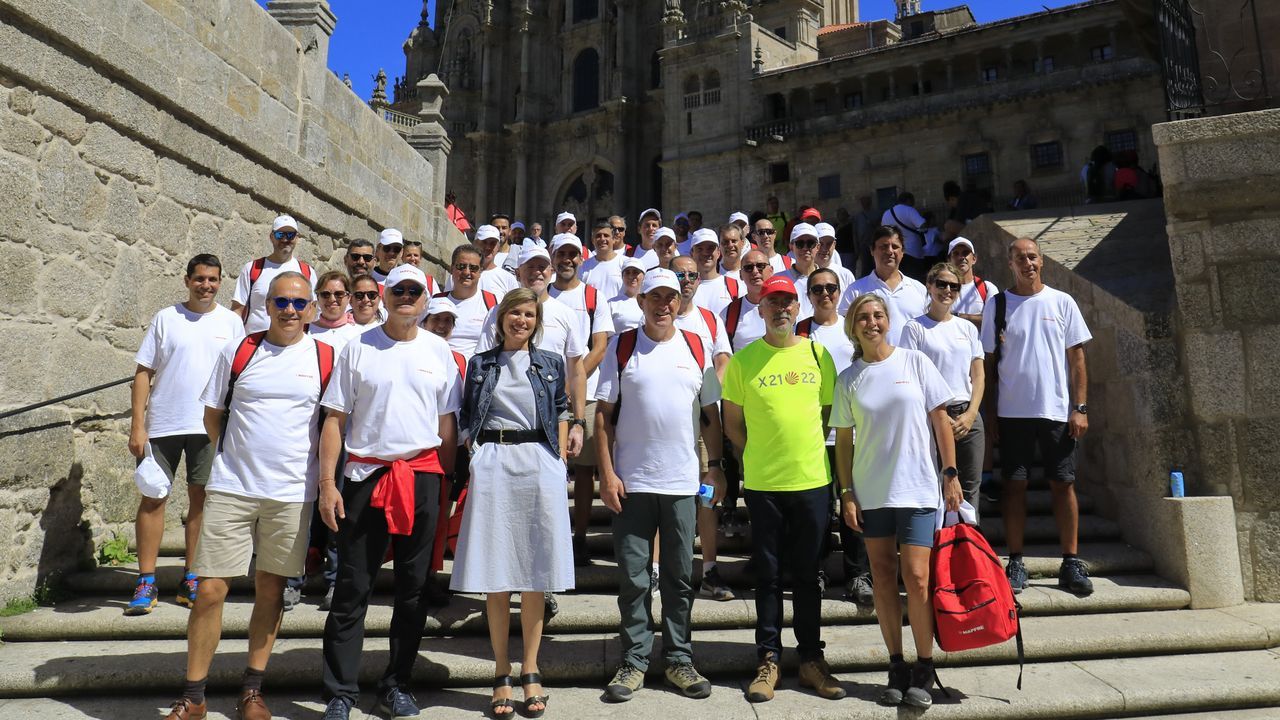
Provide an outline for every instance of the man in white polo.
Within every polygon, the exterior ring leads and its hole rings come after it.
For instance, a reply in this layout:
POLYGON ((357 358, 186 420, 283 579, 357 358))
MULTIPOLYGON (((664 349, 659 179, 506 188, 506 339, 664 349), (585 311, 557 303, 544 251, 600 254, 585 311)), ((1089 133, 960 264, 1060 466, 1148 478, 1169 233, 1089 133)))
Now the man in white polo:
MULTIPOLYGON (((500 233, 493 225, 482 225, 477 228, 473 245, 481 252, 480 270, 478 284, 479 289, 491 293, 500 301, 508 291, 519 286, 513 274, 502 266, 503 258, 499 257, 500 233)), ((454 280, 452 274, 446 279, 445 291, 452 291, 454 280)), ((518 256, 519 248, 514 246, 510 252, 518 256)), ((531 244, 532 240, 526 240, 526 244, 531 244)))
MULTIPOLYGON (((707 227, 692 232, 690 244, 690 254, 696 265, 700 280, 693 300, 694 304, 718 314, 731 302, 746 293, 746 287, 739 279, 721 275, 719 269, 721 236, 707 227)), ((732 235, 735 231, 733 226, 727 226, 721 230, 732 235)))
POLYGON ((626 258, 619 252, 625 231, 621 218, 615 216, 607 222, 598 223, 592 231, 592 246, 595 252, 581 264, 578 273, 583 282, 597 288, 604 298, 614 298, 622 289, 622 263, 626 258))
POLYGON ((449 339, 450 346, 456 351, 461 352, 467 360, 474 354, 484 320, 490 310, 501 301, 501 297, 492 291, 480 289, 482 251, 473 245, 465 243, 454 248, 452 255, 449 277, 451 281, 451 289, 445 293, 438 293, 433 297, 449 299, 455 310, 456 324, 449 339))
POLYGON ((231 579, 245 575, 255 554, 254 607, 248 630, 249 649, 236 716, 245 720, 271 720, 261 692, 263 677, 283 614, 283 592, 287 578, 303 574, 308 543, 308 530, 317 488, 317 446, 321 396, 326 376, 332 368, 332 349, 307 334, 306 322, 313 310, 313 292, 308 280, 293 270, 275 275, 267 289, 269 329, 225 346, 201 395, 206 432, 217 449, 207 490, 201 534, 192 570, 199 576, 199 590, 189 619, 186 679, 181 698, 174 703, 166 720, 199 720, 206 717, 205 689, 211 663, 221 636, 222 609, 231 579))
POLYGON ((873 232, 872 253, 875 265, 873 272, 855 281, 850 290, 842 295, 837 313, 844 315, 857 297, 871 292, 882 297, 889 313, 890 324, 886 339, 892 345, 897 346, 903 329, 908 321, 927 312, 929 301, 928 293, 922 283, 904 274, 898 269, 904 255, 901 232, 896 226, 886 225, 878 228, 873 232))
POLYGON ((359 697, 359 666, 363 648, 364 622, 374 580, 390 545, 394 562, 395 594, 390 631, 390 657, 377 685, 377 711, 393 717, 414 717, 420 712, 409 688, 429 605, 425 597, 438 517, 441 476, 451 473, 457 441, 455 415, 460 403, 459 371, 447 342, 417 326, 428 302, 426 277, 418 268, 403 264, 389 272, 386 282, 387 321, 349 341, 339 357, 322 404, 328 411, 320 441, 320 517, 337 535, 340 563, 332 605, 324 631, 323 676, 327 720, 346 720, 359 697), (339 491, 334 476, 345 433, 345 483, 339 491))
POLYGON ((270 283, 277 274, 289 271, 299 272, 309 281, 313 290, 318 276, 308 264, 295 258, 294 254, 299 236, 297 223, 290 215, 280 215, 274 219, 269 237, 273 249, 271 254, 251 261, 243 266, 238 277, 230 310, 240 314, 244 320, 246 334, 266 330, 270 323, 267 313, 266 300, 270 283))
MULTIPOLYGON (((700 464, 695 442, 699 429, 706 446, 717 450, 724 444, 717 406, 721 391, 709 350, 697 334, 677 328, 675 320, 680 303, 680 286, 671 270, 657 269, 647 272, 640 297, 645 319, 643 326, 613 338, 606 353, 597 394, 598 455, 602 502, 616 514, 613 523, 615 554, 619 566, 622 662, 606 689, 606 698, 616 702, 629 700, 642 685, 652 647, 650 569, 655 533, 660 534, 660 584, 666 680, 689 698, 706 698, 712 685, 693 668, 691 643, 692 549, 699 490, 700 464)), ((713 487, 712 505, 725 494, 717 456, 706 478, 713 487)))

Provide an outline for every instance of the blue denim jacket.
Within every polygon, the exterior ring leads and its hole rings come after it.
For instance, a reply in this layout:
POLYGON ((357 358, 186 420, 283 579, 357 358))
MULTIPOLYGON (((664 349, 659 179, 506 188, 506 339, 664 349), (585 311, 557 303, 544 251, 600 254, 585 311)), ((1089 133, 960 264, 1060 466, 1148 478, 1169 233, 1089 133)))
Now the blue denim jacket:
MULTIPOLYGON (((555 454, 560 455, 558 424, 561 417, 568 409, 564 363, 560 356, 533 348, 530 352, 529 378, 535 392, 537 417, 540 429, 545 427, 548 445, 555 454)), ((477 437, 484 426, 488 415, 493 393, 502 367, 499 362, 500 346, 472 356, 468 364, 463 392, 459 426, 469 439, 477 437)))

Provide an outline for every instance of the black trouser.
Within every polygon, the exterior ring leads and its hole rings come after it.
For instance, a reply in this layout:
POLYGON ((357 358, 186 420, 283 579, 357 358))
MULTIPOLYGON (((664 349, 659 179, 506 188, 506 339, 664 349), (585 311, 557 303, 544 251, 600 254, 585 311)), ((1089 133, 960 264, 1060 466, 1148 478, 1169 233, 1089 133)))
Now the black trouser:
POLYGON ((779 575, 781 562, 785 561, 792 575, 794 630, 801 662, 823 658, 823 644, 820 639, 821 607, 818 579, 824 537, 828 534, 830 511, 830 491, 827 485, 808 490, 798 491, 759 491, 747 489, 744 493, 752 524, 752 561, 756 576, 756 644, 759 659, 771 652, 781 657, 781 629, 783 622, 783 590, 779 575))
POLYGON ((739 498, 742 477, 741 466, 738 460, 738 456, 731 443, 726 438, 723 445, 722 456, 725 464, 723 471, 726 482, 726 491, 722 504, 724 508, 735 509, 739 498))
POLYGON ((323 649, 324 664, 323 679, 325 701, 339 696, 356 703, 359 694, 358 673, 364 638, 364 623, 374 579, 383 562, 390 542, 394 559, 395 593, 390 632, 390 660, 377 686, 380 694, 393 687, 408 688, 429 607, 425 597, 439 507, 440 475, 432 473, 415 473, 415 501, 413 531, 408 536, 388 534, 384 509, 369 506, 375 485, 388 470, 383 468, 362 482, 347 481, 342 491, 346 518, 339 521, 338 542, 339 567, 333 602, 325 627, 323 649))
MULTIPOLYGON (((869 567, 866 549, 862 534, 853 531, 843 519, 839 483, 834 478, 836 465, 834 446, 828 446, 827 450, 833 481, 830 486, 834 501, 834 519, 837 525, 842 551, 842 566, 846 583, 858 576, 869 576, 869 567)), ((834 549, 831 542, 831 532, 824 534, 822 557, 828 557, 834 549)))

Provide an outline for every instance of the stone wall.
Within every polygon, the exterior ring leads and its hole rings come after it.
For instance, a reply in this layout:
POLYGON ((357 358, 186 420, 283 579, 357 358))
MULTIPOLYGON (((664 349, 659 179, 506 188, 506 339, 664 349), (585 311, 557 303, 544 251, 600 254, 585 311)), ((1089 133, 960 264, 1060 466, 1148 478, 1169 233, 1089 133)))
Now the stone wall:
MULTIPOLYGON (((394 226, 425 242, 428 258, 439 259, 460 238, 448 224, 438 198, 448 147, 421 124, 407 144, 324 66, 334 17, 320 0, 273 0, 271 16, 251 0, 182 3, 175 0, 0 0, 0 246, 0 408, 14 408, 132 374, 134 352, 153 312, 186 296, 180 277, 195 252, 215 252, 228 272, 220 299, 229 304, 234 278, 243 264, 269 251, 268 228, 273 216, 286 211, 300 220, 300 257, 323 267, 340 264, 340 249, 349 238, 372 238, 381 227, 394 226)), ((0 422, 0 576, 0 602, 31 593, 36 584, 84 561, 112 528, 130 530, 137 499, 127 447, 128 385, 0 422)), ((186 506, 179 491, 170 516, 186 506)))
POLYGON ((1258 601, 1280 601, 1280 496, 1274 479, 1280 464, 1280 321, 1271 287, 1280 267, 1280 212, 1275 203, 1280 194, 1280 111, 1272 110, 1162 124, 1153 128, 1165 185, 1169 240, 1177 289, 1180 371, 1186 386, 1185 419, 1193 460, 1187 464, 1189 489, 1201 495, 1229 495, 1234 498, 1246 596, 1258 601))

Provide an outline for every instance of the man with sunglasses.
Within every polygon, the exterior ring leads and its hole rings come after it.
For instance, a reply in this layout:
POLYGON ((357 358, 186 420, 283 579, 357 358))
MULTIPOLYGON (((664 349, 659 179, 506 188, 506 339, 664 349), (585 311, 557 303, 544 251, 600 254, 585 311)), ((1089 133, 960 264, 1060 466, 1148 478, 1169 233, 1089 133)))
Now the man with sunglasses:
POLYGON ((756 249, 762 252, 767 262, 769 262, 775 272, 782 272, 790 268, 793 260, 790 256, 776 252, 775 244, 778 231, 768 218, 762 217, 755 222, 753 233, 753 241, 756 249))
POLYGON ((373 243, 365 239, 354 239, 348 244, 344 259, 344 263, 348 277, 352 278, 362 275, 371 273, 375 259, 375 252, 373 243))
POLYGON ((450 299, 453 307, 456 322, 449 340, 450 346, 469 360, 474 354, 484 320, 490 310, 502 300, 495 294, 480 287, 482 253, 473 245, 465 243, 456 247, 452 254, 450 269, 451 289, 446 293, 439 293, 434 297, 450 299))
MULTIPOLYGON (((473 245, 481 254, 478 289, 491 293, 500 301, 509 290, 520 286, 512 272, 504 268, 502 264, 504 259, 499 252, 500 233, 494 226, 486 224, 477 228, 473 245)), ((445 291, 452 291, 455 280, 451 272, 445 283, 445 291)), ((512 262, 516 262, 520 253, 520 247, 513 247, 510 253, 514 258, 512 262)), ((531 237, 524 241, 524 247, 536 245, 536 240, 531 237)))
POLYGON ((764 321, 759 311, 759 302, 765 282, 774 275, 774 270, 761 250, 751 250, 744 258, 742 265, 742 279, 746 287, 746 293, 727 305, 720 313, 732 348, 735 353, 764 335, 765 330, 764 321))
POLYGON ((620 252, 626 227, 620 216, 612 216, 608 221, 599 223, 594 227, 592 235, 593 255, 583 262, 578 272, 582 281, 596 288, 601 294, 601 298, 613 298, 622 291, 622 264, 625 259, 620 252))
POLYGON ((298 237, 297 223, 291 216, 282 215, 275 218, 269 237, 273 250, 271 254, 246 263, 238 276, 231 309, 240 314, 244 320, 246 333, 250 334, 266 330, 270 324, 266 304, 270 284, 277 275, 284 272, 299 272, 309 281, 314 291, 316 274, 309 265, 293 257, 298 237))
POLYGON ((396 718, 420 714, 409 687, 428 609, 426 591, 439 510, 441 477, 453 469, 457 440, 455 415, 460 403, 459 371, 448 343, 418 326, 428 301, 426 276, 418 269, 404 264, 388 273, 384 297, 389 309, 386 322, 350 341, 338 358, 323 404, 328 411, 320 438, 320 513, 324 523, 338 534, 340 565, 333 603, 324 629, 323 678, 326 719, 345 720, 358 700, 365 617, 374 581, 389 544, 394 559, 395 595, 391 625, 389 662, 379 678, 377 712, 396 718), (333 473, 345 442, 347 457, 344 486, 338 491, 333 473))
POLYGON ((306 321, 314 305, 311 283, 296 270, 277 273, 266 287, 268 330, 225 345, 200 398, 204 407, 203 425, 217 451, 208 484, 201 533, 192 570, 199 576, 199 588, 189 621, 187 663, 183 693, 166 720, 192 720, 206 717, 205 690, 210 667, 221 636, 222 609, 231 579, 245 575, 255 554, 254 606, 248 630, 249 650, 236 717, 252 720, 269 720, 272 716, 262 697, 262 682, 282 616, 285 579, 303 574, 308 543, 308 525, 317 491, 317 446, 326 357, 332 360, 331 349, 306 334, 306 321))
POLYGON ((873 234, 872 254, 875 265, 873 272, 855 281, 841 299, 839 314, 845 314, 855 298, 871 292, 883 298, 890 317, 889 329, 886 340, 890 345, 897 346, 903 329, 908 321, 926 313, 929 303, 928 292, 922 283, 904 274, 899 268, 904 255, 902 235, 898 227, 889 224, 878 228, 873 234))
POLYGON ((790 253, 794 261, 790 268, 780 273, 775 273, 792 281, 799 295, 801 318, 812 315, 813 309, 807 293, 808 275, 817 268, 815 257, 818 241, 816 227, 806 222, 798 222, 791 230, 789 245, 790 253))

